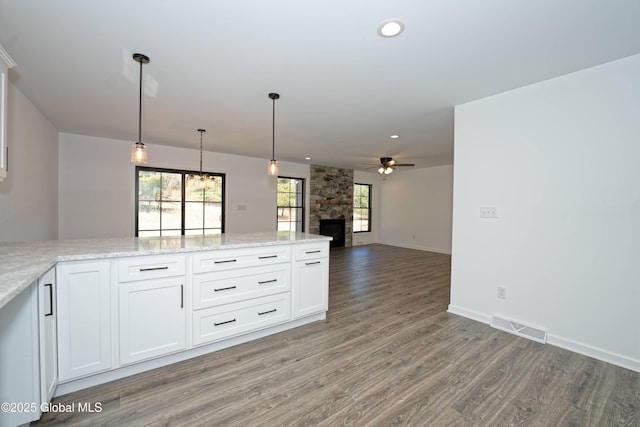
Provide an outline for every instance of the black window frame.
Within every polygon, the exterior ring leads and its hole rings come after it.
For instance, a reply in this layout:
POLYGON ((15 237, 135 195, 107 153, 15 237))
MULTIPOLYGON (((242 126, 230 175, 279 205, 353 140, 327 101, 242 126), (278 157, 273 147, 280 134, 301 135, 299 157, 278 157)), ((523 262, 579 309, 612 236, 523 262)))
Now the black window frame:
POLYGON ((353 210, 354 218, 353 222, 354 222, 353 232, 358 233, 371 232, 372 220, 372 193, 373 185, 364 183, 354 183, 354 195, 353 210), (368 208, 357 207, 355 197, 355 186, 360 186, 367 187, 368 191, 368 208), (356 210, 367 210, 367 230, 361 230, 355 231, 355 214, 356 210))
MULTIPOLYGON (((145 171, 165 173, 182 174, 181 187, 182 196, 181 199, 181 236, 185 236, 186 190, 186 180, 189 175, 199 175, 200 171, 153 167, 151 166, 135 166, 135 214, 135 225, 134 236, 139 238, 139 219, 138 215, 139 211, 139 171, 145 171)), ((221 199, 221 224, 220 233, 225 234, 226 212, 225 194, 226 188, 226 177, 225 173, 209 172, 202 171, 202 175, 217 177, 222 178, 221 199)), ((203 228, 203 234, 206 229, 203 228)))
MULTIPOLYGON (((281 208, 293 208, 290 206, 282 206, 278 205, 278 194, 280 193, 278 190, 278 180, 283 179, 293 180, 297 180, 301 182, 302 186, 301 196, 302 206, 294 206, 301 209, 301 230, 294 230, 296 231, 305 232, 305 217, 306 213, 305 198, 306 182, 305 178, 282 176, 278 175, 276 183, 276 231, 278 231, 278 225, 282 222, 286 222, 278 220, 278 210, 281 208)), ((291 223, 293 221, 287 221, 287 222, 291 223)))

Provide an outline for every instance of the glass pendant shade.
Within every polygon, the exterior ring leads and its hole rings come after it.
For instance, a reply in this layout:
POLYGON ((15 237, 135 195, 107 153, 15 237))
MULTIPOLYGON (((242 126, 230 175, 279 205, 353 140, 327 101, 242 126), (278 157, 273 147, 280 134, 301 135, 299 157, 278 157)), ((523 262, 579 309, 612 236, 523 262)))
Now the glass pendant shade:
POLYGON ((278 174, 278 164, 276 160, 272 160, 269 162, 268 169, 268 175, 271 176, 277 176, 278 174))
POLYGON ((141 142, 137 142, 132 145, 131 150, 131 162, 137 164, 147 164, 148 159, 147 154, 147 147, 141 142))

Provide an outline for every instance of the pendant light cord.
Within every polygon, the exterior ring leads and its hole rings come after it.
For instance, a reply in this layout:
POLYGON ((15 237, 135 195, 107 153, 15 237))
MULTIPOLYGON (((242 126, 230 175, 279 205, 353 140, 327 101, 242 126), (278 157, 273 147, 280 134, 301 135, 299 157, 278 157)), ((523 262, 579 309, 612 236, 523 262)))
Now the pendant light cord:
POLYGON ((205 132, 205 130, 203 129, 198 129, 198 130, 200 133, 200 174, 201 178, 202 176, 203 167, 202 169, 203 160, 203 132, 205 132))
POLYGON ((274 97, 272 98, 273 104, 272 127, 272 161, 275 160, 275 104, 276 98, 274 97))
POLYGON ((139 83, 140 81, 139 88, 139 134, 138 143, 142 143, 141 136, 141 126, 142 120, 141 122, 142 106, 142 72, 143 62, 141 59, 140 64, 140 74, 139 83))

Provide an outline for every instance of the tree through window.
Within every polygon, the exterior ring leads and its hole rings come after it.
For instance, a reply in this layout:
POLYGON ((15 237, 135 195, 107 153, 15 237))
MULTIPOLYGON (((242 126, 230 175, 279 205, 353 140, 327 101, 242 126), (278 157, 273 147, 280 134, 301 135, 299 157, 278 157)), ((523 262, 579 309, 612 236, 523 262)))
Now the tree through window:
POLYGON ((353 229, 354 232, 371 232, 371 190, 372 186, 368 184, 356 184, 354 186, 353 229))
POLYGON ((219 234, 224 232, 224 174, 205 173, 214 178, 214 184, 206 188, 199 188, 195 184, 187 183, 187 176, 198 172, 144 167, 137 166, 136 171, 136 226, 135 235, 139 237, 204 234, 219 234))
POLYGON ((285 177, 278 177, 277 192, 277 231, 304 231, 304 179, 285 177))

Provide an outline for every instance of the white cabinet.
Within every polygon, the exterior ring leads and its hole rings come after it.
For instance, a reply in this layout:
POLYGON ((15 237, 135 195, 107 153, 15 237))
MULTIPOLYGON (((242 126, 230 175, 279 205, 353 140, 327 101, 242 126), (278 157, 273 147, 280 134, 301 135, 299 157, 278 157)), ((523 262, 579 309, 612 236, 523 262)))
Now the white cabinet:
POLYGON ((127 282, 178 276, 184 276, 185 272, 185 256, 181 255, 158 255, 154 256, 145 256, 125 258, 118 261, 118 282, 122 283, 127 282))
POLYGON ((185 273, 186 257, 182 255, 170 255, 166 256, 144 256, 120 259, 117 263, 118 277, 118 305, 120 366, 160 356, 182 350, 186 347, 185 273))
POLYGON ((290 291, 290 274, 291 268, 289 263, 268 266, 254 267, 237 270, 229 270, 213 273, 196 274, 193 278, 193 308, 196 310, 263 296, 290 291))
POLYGON ((315 244, 301 245, 296 248, 293 275, 292 300, 294 319, 327 311, 328 303, 329 261, 328 262, 329 246, 329 242, 324 242, 315 244))
POLYGON ((134 372, 140 372, 173 361, 182 360, 231 345, 236 342, 266 335, 325 318, 328 302, 328 271, 329 241, 298 244, 279 244, 235 248, 93 260, 60 262, 57 266, 57 282, 50 280, 51 272, 42 278, 40 287, 42 343, 43 399, 47 399, 55 389, 55 350, 55 334, 57 321, 58 393, 65 393, 90 384, 98 384, 134 372))
POLYGON ((56 325, 55 320, 55 288, 56 280, 54 267, 0 310, 0 384, 0 402, 6 402, 11 406, 0 412, 0 427, 24 424, 38 419, 41 414, 42 403, 49 403, 57 385, 56 325))
POLYGON ((264 297, 251 299, 207 309, 195 311, 193 321, 193 343, 197 345, 217 341, 241 334, 255 331, 270 326, 290 320, 290 297, 288 292, 264 297))
POLYGON ((260 266, 265 265, 271 265, 279 263, 286 263, 290 262, 291 256, 291 248, 288 246, 269 246, 262 247, 222 250, 202 252, 193 255, 193 272, 197 274, 201 273, 260 266))
POLYGON ((112 367, 111 346, 110 264, 108 260, 66 263, 57 264, 57 295, 58 351, 59 381, 61 382, 107 370, 112 367))
POLYGON ((118 287, 119 301, 119 327, 120 361, 121 365, 132 363, 185 349, 186 325, 186 316, 184 306, 184 276, 182 277, 158 279, 128 283, 118 287))
POLYGON ((39 368, 38 335, 38 308, 37 287, 35 282, 0 309, 0 403, 11 405, 0 411, 0 427, 21 425, 40 418, 40 391, 39 368))
POLYGON ((291 304, 290 300, 291 278, 291 248, 286 246, 213 251, 193 254, 193 294, 192 335, 193 345, 199 345, 209 343, 251 332, 291 320, 291 304))
POLYGON ((0 47, 0 181, 3 181, 7 177, 8 169, 8 152, 7 129, 7 102, 8 70, 16 65, 15 63, 1 45, 0 47))
POLYGON ((41 402, 49 402, 53 396, 56 388, 58 379, 57 374, 58 370, 57 359, 56 300, 56 278, 55 267, 43 275, 38 282, 39 320, 40 371, 40 397, 41 402))

